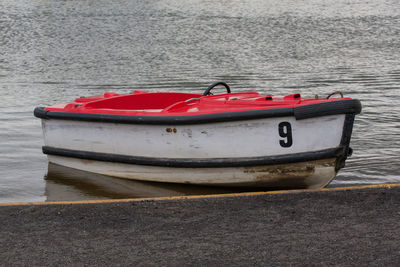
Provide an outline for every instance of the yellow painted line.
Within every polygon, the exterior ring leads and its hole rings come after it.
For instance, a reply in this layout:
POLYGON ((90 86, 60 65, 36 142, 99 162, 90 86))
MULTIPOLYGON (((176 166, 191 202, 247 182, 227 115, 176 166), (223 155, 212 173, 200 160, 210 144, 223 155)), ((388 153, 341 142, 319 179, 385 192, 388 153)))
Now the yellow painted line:
POLYGON ((114 203, 136 202, 149 201, 178 200, 191 199, 217 198, 226 197, 254 196, 265 195, 274 195, 307 192, 341 191, 366 189, 385 188, 400 187, 400 182, 395 184, 385 184, 367 185, 357 186, 339 187, 333 188, 311 189, 285 190, 258 192, 233 193, 221 194, 202 195, 182 196, 159 197, 147 198, 114 199, 98 200, 72 201, 63 201, 41 202, 26 202, 4 203, 0 203, 0 206, 16 206, 39 205, 54 205, 77 204, 91 204, 114 203))

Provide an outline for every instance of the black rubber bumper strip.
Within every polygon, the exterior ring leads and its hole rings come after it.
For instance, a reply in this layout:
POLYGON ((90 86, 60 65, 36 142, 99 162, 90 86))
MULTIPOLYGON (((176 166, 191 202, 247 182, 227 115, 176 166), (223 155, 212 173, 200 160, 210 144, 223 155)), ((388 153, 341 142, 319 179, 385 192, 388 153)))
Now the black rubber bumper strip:
POLYGON ((106 162, 142 165, 167 167, 186 168, 211 168, 234 167, 261 166, 311 161, 316 160, 339 157, 344 151, 343 147, 334 148, 316 151, 273 156, 257 157, 225 158, 212 158, 208 159, 186 158, 156 158, 132 156, 105 153, 101 153, 66 149, 45 146, 42 148, 44 154, 82 159, 87 160, 92 160, 106 162))
POLYGON ((221 122, 247 120, 267 118, 293 116, 298 120, 323 116, 341 114, 359 114, 361 111, 361 104, 359 100, 355 99, 348 99, 295 107, 293 108, 284 108, 228 112, 198 115, 178 116, 147 116, 125 115, 100 114, 84 113, 60 112, 48 111, 41 107, 35 108, 34 115, 39 118, 46 119, 72 120, 81 121, 101 122, 110 123, 139 124, 164 125, 174 125, 195 124, 221 122))

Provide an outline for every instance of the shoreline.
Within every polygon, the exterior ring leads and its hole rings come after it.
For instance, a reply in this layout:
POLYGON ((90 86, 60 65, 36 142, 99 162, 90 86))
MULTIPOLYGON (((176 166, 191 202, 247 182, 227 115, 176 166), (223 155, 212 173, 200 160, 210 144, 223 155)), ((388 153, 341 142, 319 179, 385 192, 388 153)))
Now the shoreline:
POLYGON ((154 197, 131 198, 117 199, 84 200, 60 201, 36 201, 0 203, 0 207, 5 206, 47 205, 54 205, 77 204, 92 204, 115 203, 133 202, 152 201, 177 200, 193 199, 212 198, 231 197, 250 196, 265 195, 286 194, 308 192, 342 191, 353 190, 370 189, 387 188, 396 187, 400 187, 400 183, 389 183, 387 184, 357 185, 353 186, 328 187, 317 189, 298 189, 284 190, 262 191, 250 192, 230 193, 207 194, 176 196, 154 197))

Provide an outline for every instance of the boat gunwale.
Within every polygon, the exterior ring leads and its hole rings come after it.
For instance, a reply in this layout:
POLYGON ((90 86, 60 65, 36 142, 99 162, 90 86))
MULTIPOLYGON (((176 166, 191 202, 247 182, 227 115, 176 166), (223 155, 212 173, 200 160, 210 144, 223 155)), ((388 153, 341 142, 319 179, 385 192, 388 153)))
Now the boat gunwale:
POLYGON ((112 123, 135 124, 164 125, 178 125, 193 124, 210 123, 234 121, 259 119, 266 118, 294 116, 298 120, 331 115, 346 114, 359 114, 362 108, 361 103, 358 99, 345 99, 297 106, 285 108, 275 108, 240 111, 211 113, 205 114, 172 116, 138 115, 124 115, 110 114, 88 113, 63 112, 46 110, 45 107, 36 107, 34 111, 35 116, 42 119, 51 119, 68 120, 112 123))

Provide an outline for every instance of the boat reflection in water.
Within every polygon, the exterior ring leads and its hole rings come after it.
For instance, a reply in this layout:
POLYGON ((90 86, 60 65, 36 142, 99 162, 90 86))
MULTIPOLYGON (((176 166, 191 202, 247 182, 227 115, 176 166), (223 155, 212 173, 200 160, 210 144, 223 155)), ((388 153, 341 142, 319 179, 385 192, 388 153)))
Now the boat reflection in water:
MULTIPOLYGON (((214 187, 167 183, 147 182, 123 179, 92 173, 78 170, 50 163, 49 162, 47 175, 44 177, 46 182, 45 195, 47 197, 46 201, 65 201, 88 200, 111 199, 138 198, 177 196, 193 195, 216 194, 220 194, 249 191, 249 188, 234 188, 214 187)), ((260 191, 260 188, 254 190, 260 191)))

